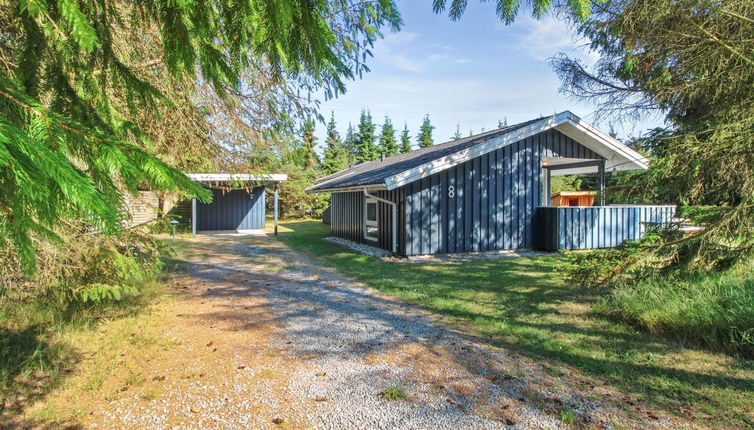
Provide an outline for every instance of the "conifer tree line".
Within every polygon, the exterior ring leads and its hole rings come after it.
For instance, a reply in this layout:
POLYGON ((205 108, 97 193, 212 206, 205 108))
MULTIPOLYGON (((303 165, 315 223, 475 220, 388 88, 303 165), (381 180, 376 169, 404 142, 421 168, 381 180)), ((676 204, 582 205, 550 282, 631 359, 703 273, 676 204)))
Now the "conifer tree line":
MULTIPOLYGON (((331 174, 357 164, 380 159, 383 154, 387 157, 409 152, 417 148, 426 148, 435 144, 433 133, 434 127, 428 114, 424 116, 413 142, 410 130, 405 122, 401 132, 397 131, 390 117, 387 114, 381 124, 376 124, 369 110, 363 109, 356 128, 350 122, 343 138, 338 131, 334 110, 326 124, 326 135, 321 162, 316 151, 315 123, 314 119, 307 119, 303 122, 299 146, 295 149, 298 166, 308 169, 317 167, 325 174, 331 174)), ((459 124, 456 128, 456 132, 448 139, 454 141, 464 138, 459 124)), ((507 120, 499 120, 498 129, 507 126, 507 120)), ((469 136, 473 134, 473 130, 469 130, 469 136)))
POLYGON ((435 143, 433 135, 434 127, 431 123, 429 115, 425 115, 416 135, 413 138, 406 122, 401 130, 397 130, 390 117, 386 115, 380 124, 376 124, 369 110, 363 109, 356 127, 350 122, 343 137, 338 131, 334 110, 326 123, 326 135, 321 162, 315 149, 316 141, 314 134, 315 121, 311 119, 305 120, 302 125, 299 145, 296 149, 298 164, 307 169, 318 167, 325 174, 330 174, 347 168, 353 165, 380 159, 383 155, 387 157, 409 152, 416 148, 423 148, 431 146, 435 143))

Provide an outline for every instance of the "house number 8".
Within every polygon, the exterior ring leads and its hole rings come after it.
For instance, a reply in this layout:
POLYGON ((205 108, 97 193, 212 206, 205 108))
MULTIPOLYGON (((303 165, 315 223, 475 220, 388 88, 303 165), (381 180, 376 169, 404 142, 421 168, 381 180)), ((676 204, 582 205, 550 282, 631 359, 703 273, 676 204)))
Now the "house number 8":
POLYGON ((448 197, 451 198, 455 197, 455 189, 452 185, 448 187, 448 197))

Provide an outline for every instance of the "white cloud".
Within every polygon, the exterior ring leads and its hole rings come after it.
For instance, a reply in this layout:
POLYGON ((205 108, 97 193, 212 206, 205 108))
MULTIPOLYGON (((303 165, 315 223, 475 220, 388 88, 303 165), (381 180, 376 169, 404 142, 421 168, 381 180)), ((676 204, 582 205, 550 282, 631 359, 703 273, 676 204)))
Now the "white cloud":
POLYGON ((380 61, 398 70, 416 73, 420 73, 424 72, 435 63, 452 60, 448 52, 453 51, 452 47, 434 44, 421 44, 420 35, 416 33, 409 32, 405 33, 398 32, 389 34, 383 39, 375 43, 374 57, 380 61), (416 52, 422 52, 417 56, 416 52), (438 50, 443 51, 438 54, 438 50))

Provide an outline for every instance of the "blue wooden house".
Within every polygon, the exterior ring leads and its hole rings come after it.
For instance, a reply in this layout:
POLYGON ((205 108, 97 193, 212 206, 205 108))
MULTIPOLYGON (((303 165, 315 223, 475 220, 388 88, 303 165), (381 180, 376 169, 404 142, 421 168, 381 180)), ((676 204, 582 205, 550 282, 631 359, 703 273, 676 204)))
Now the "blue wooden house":
POLYGON ((615 246, 627 239, 638 239, 651 223, 671 222, 675 207, 666 205, 640 206, 605 206, 604 201, 605 171, 648 169, 648 160, 636 151, 567 111, 551 116, 532 120, 402 154, 364 163, 319 179, 307 192, 314 193, 331 193, 330 224, 334 236, 379 247, 404 256, 533 248, 546 250, 599 248, 615 246), (600 205, 588 207, 550 207, 550 179, 552 175, 598 173, 600 188, 600 205))

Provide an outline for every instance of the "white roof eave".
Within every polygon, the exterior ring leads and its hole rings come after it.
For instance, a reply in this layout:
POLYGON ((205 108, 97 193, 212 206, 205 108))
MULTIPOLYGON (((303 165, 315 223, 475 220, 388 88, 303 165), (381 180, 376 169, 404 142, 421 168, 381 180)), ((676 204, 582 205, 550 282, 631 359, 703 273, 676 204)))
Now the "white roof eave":
POLYGON ((289 177, 285 174, 263 174, 259 175, 245 174, 206 173, 191 173, 185 175, 192 180, 198 182, 220 182, 239 181, 262 182, 285 182, 289 177))

